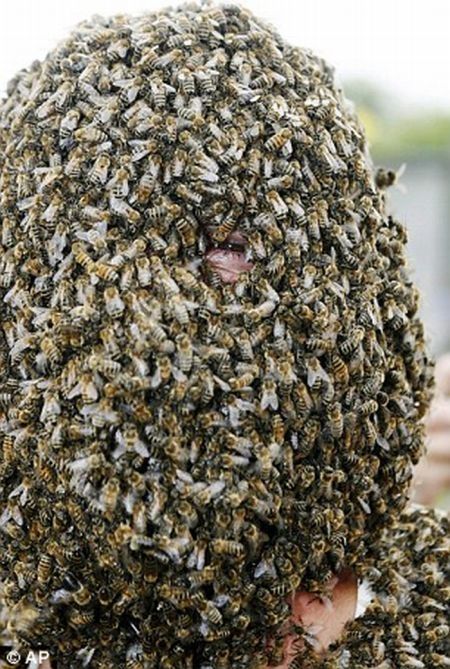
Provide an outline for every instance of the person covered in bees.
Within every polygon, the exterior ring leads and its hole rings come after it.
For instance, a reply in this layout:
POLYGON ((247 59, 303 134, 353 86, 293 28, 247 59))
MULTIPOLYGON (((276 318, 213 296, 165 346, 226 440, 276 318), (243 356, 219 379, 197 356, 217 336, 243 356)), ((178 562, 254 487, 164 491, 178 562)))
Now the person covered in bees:
POLYGON ((41 61, 35 61, 12 80, 0 105, 0 356, 0 573, 3 634, 17 649, 48 648, 51 667, 212 669, 448 667, 448 517, 438 510, 409 503, 412 470, 426 448, 423 421, 433 393, 433 364, 418 311, 420 295, 411 279, 406 254, 407 228, 387 212, 385 191, 396 175, 373 165, 362 126, 328 63, 309 50, 288 44, 273 27, 240 4, 187 3, 136 16, 95 17, 80 24, 41 61))

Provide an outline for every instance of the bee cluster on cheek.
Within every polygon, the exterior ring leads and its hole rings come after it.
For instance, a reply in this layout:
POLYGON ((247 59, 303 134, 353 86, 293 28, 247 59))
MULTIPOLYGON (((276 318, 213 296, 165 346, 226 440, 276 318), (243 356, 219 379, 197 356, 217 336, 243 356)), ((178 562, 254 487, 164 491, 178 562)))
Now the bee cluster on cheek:
POLYGON ((406 504, 412 466, 424 451, 422 418, 430 400, 432 369, 417 311, 419 294, 406 273, 406 228, 386 213, 383 187, 369 158, 363 129, 334 81, 332 68, 308 50, 290 46, 269 26, 239 5, 188 4, 138 16, 97 17, 81 24, 43 60, 16 74, 0 107, 0 286, 2 325, 0 332, 0 482, 0 574, 10 630, 20 641, 52 648, 62 667, 107 666, 196 668, 265 666, 264 642, 290 615, 286 596, 300 585, 321 594, 329 577, 344 565, 357 565, 406 504), (208 234, 219 245, 238 227, 246 234, 253 268, 226 285, 204 259, 208 234))

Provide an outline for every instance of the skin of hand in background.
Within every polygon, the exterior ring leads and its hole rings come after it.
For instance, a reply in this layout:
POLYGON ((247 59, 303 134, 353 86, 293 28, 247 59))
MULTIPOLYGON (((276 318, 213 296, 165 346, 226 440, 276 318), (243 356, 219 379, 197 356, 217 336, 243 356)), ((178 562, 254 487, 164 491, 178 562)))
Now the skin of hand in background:
POLYGON ((434 507, 450 509, 450 352, 439 358, 436 362, 435 374, 436 388, 435 395, 425 420, 427 435, 426 445, 427 453, 421 459, 415 469, 413 486, 414 494, 412 501, 434 507))

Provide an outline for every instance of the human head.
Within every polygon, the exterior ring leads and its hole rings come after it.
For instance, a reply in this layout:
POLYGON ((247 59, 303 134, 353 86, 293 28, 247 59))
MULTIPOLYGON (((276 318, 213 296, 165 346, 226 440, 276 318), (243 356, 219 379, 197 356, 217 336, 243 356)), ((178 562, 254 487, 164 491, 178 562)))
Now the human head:
POLYGON ((81 24, 43 60, 13 78, 0 109, 1 282, 3 375, 1 501, 4 506, 1 567, 8 607, 20 638, 58 649, 62 656, 93 656, 99 668, 141 650, 163 666, 236 666, 258 666, 264 633, 274 631, 290 612, 284 596, 299 585, 320 591, 328 577, 345 565, 357 569, 382 531, 394 522, 407 502, 412 466, 423 452, 423 417, 431 395, 432 369, 417 311, 419 295, 409 276, 405 252, 406 228, 386 212, 384 189, 369 155, 364 130, 325 61, 308 50, 290 45, 269 25, 238 4, 187 4, 139 16, 96 17, 81 24), (254 267, 233 284, 218 282, 203 261, 209 238, 221 243, 236 226, 246 233, 254 267), (32 608, 33 624, 26 625, 24 607, 32 608))

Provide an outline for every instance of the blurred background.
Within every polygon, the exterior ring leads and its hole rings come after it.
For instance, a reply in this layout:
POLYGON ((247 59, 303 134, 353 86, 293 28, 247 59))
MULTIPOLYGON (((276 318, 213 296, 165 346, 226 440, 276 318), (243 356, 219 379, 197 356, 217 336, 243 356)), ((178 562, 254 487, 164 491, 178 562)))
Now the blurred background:
MULTIPOLYGON (((408 229, 408 251, 410 270, 422 294, 421 315, 425 324, 430 349, 437 362, 436 377, 437 385, 436 396, 427 419, 427 439, 428 453, 417 466, 411 496, 413 501, 450 510, 450 192, 450 94, 448 26, 450 22, 450 3, 446 0, 430 0, 413 3, 409 0, 341 0, 337 1, 247 0, 241 3, 272 24, 284 38, 292 44, 310 48, 334 65, 337 78, 349 98, 353 100, 366 128, 375 164, 395 170, 399 176, 397 184, 387 190, 389 209, 408 229)), ((97 14, 136 13, 158 9, 170 5, 162 0, 67 0, 63 3, 59 0, 16 0, 0 4, 0 97, 4 92, 8 80, 20 69, 43 57, 77 22, 97 14)))

